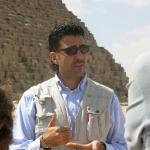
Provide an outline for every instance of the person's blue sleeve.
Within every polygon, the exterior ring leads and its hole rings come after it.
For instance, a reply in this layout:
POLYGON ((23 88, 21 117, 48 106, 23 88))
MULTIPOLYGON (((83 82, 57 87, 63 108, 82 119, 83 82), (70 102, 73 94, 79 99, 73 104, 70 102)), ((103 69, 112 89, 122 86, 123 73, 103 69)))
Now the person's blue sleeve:
POLYGON ((124 115, 123 113, 117 97, 114 93, 112 100, 111 110, 110 113, 112 125, 108 135, 107 140, 108 141, 104 142, 106 146, 106 150, 127 150, 127 145, 124 137, 124 133, 125 129, 124 128, 125 120, 124 115))
POLYGON ((10 145, 10 150, 40 150, 40 138, 35 139, 35 127, 36 111, 35 107, 34 98, 32 94, 28 91, 26 92, 25 92, 20 101, 17 107, 15 115, 13 131, 13 142, 11 146, 10 145))

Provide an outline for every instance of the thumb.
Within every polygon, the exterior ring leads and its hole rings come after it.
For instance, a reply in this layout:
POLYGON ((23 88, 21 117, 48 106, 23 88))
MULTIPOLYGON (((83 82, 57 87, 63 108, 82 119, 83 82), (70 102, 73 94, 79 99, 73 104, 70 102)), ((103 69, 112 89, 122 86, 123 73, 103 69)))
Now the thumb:
POLYGON ((67 147, 72 148, 79 150, 91 150, 92 148, 92 144, 91 143, 87 144, 81 144, 69 142, 66 144, 67 147))
POLYGON ((57 117, 55 113, 54 112, 51 116, 50 121, 48 127, 54 127, 56 124, 57 117))
POLYGON ((87 147, 85 145, 76 143, 74 143, 70 142, 66 144, 67 147, 79 149, 85 149, 87 147))

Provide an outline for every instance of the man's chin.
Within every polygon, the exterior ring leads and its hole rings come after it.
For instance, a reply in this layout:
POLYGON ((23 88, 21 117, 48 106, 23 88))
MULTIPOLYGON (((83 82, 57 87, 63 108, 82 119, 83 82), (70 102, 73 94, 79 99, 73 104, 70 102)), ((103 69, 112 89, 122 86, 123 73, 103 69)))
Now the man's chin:
POLYGON ((79 70, 75 72, 77 73, 72 74, 75 76, 81 78, 85 75, 85 71, 82 70, 81 72, 81 70, 79 71, 79 70))

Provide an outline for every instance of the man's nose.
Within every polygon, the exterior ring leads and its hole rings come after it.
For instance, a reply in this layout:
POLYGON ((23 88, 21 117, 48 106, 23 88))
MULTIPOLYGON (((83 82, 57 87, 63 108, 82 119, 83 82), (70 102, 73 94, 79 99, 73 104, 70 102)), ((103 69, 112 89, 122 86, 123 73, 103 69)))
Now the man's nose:
POLYGON ((79 48, 76 54, 76 57, 84 58, 85 57, 85 53, 84 55, 80 50, 79 48))

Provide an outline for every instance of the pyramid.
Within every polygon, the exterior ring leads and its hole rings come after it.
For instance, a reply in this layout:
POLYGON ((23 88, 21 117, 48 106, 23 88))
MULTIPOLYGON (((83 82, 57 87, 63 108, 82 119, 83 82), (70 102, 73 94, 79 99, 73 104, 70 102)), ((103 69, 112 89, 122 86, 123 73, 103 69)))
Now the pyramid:
POLYGON ((118 95, 122 103, 127 100, 126 94, 127 92, 126 87, 125 87, 128 81, 128 78, 123 68, 120 64, 116 63, 112 55, 103 47, 98 47, 93 35, 88 29, 84 23, 71 12, 67 10, 66 6, 62 2, 61 0, 0 0, 0 64, 0 68, 1 72, 0 77, 0 86, 5 85, 6 89, 8 87, 11 92, 12 100, 18 101, 25 90, 31 86, 48 79, 54 75, 54 73, 51 69, 50 64, 48 57, 48 36, 51 30, 54 26, 67 21, 71 21, 75 22, 79 24, 84 28, 86 37, 86 41, 90 46, 91 50, 89 59, 88 64, 88 73, 91 78, 97 81, 114 89, 118 95))

